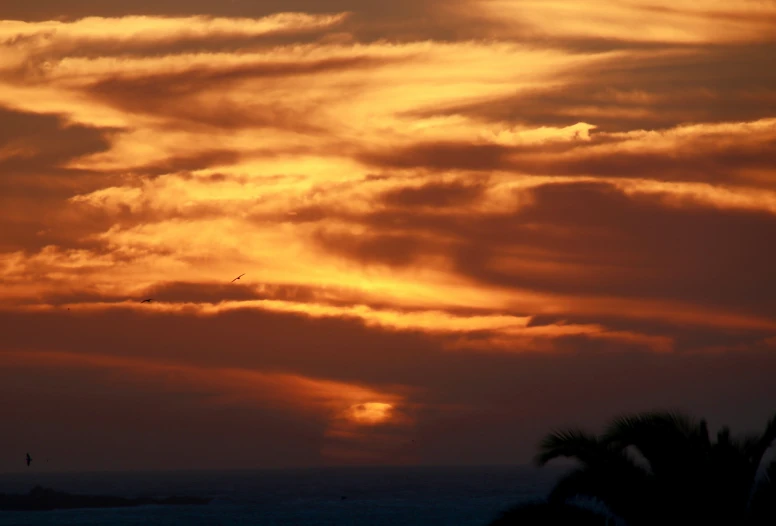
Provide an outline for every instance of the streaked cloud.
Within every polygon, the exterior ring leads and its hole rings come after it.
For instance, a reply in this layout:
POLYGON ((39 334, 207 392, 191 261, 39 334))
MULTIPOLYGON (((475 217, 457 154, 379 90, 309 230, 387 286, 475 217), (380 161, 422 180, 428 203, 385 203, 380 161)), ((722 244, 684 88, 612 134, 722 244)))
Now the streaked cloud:
POLYGON ((531 425, 531 402, 541 397, 544 411, 559 415, 578 383, 562 381, 589 366, 600 376, 610 362, 632 372, 640 365, 669 384, 666 393, 612 399, 613 383, 597 402, 613 410, 641 400, 682 402, 689 394, 651 364, 682 372, 695 357, 744 360, 726 390, 745 389, 768 369, 776 330, 776 185, 776 74, 770 65, 776 49, 776 3, 764 1, 690 3, 638 0, 607 2, 465 0, 447 3, 332 0, 213 5, 203 2, 138 3, 132 8, 66 0, 60 19, 43 20, 54 4, 42 3, 37 15, 20 4, 0 26, 0 321, 5 339, 2 359, 31 378, 46 378, 55 363, 70 378, 111 391, 99 378, 130 375, 116 396, 158 396, 216 420, 219 410, 274 415, 279 440, 306 450, 305 462, 416 462, 439 457, 411 440, 455 428, 461 440, 478 419, 498 426, 531 425), (553 392, 516 385, 510 374, 529 387, 535 380, 524 370, 554 377, 553 392))
POLYGON ((747 0, 734 4, 721 0, 711 0, 701 4, 687 0, 677 1, 655 0, 620 0, 613 2, 598 0, 575 2, 568 0, 520 0, 516 1, 498 0, 474 0, 460 10, 481 9, 489 17, 500 22, 499 28, 513 22, 521 30, 535 37, 580 37, 634 41, 689 44, 709 42, 745 42, 775 39, 773 23, 776 18, 776 6, 768 0, 747 0))
MULTIPOLYGON (((347 427, 349 441, 358 443, 369 440, 372 425, 380 424, 385 425, 398 420, 397 415, 404 397, 391 393, 383 393, 362 386, 289 374, 240 369, 217 369, 143 359, 122 358, 104 355, 25 351, 21 352, 0 352, 0 363, 9 368, 28 367, 77 369, 97 369, 108 375, 112 382, 126 383, 138 380, 147 386, 152 383, 159 394, 182 389, 202 396, 204 406, 254 406, 276 408, 293 412, 312 413, 327 424, 326 435, 336 437, 347 427)), ((335 460, 326 458, 327 452, 323 449, 322 454, 325 460, 335 460)))

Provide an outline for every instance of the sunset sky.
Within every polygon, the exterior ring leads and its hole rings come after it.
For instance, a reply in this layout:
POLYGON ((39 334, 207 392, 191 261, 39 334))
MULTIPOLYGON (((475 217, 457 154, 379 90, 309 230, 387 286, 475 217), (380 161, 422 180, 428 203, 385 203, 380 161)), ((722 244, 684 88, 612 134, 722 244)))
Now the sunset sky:
POLYGON ((683 0, 34 0, 2 3, 0 16, 0 471, 22 471, 27 450, 39 471, 308 466, 350 464, 507 464, 529 462, 543 433, 577 424, 595 431, 613 415, 651 409, 681 409, 741 432, 760 429, 776 407, 776 0, 683 0))

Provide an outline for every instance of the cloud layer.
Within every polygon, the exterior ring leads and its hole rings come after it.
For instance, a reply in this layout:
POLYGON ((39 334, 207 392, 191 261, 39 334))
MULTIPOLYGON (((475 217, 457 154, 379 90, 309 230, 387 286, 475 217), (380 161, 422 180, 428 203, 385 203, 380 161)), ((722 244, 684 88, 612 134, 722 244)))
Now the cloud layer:
POLYGON ((772 411, 773 389, 763 379, 776 371, 776 248, 776 74, 770 66, 776 47, 776 3, 764 1, 692 3, 633 0, 619 3, 469 0, 446 3, 400 1, 389 14, 378 2, 333 1, 213 7, 202 2, 136 2, 132 11, 67 0, 58 19, 44 1, 34 13, 19 4, 0 23, 0 325, 0 397, 10 402, 21 388, 29 395, 10 418, 21 430, 0 446, 46 448, 50 433, 63 436, 57 455, 78 446, 77 427, 114 440, 128 462, 78 454, 54 467, 67 470, 86 460, 93 468, 134 467, 141 456, 118 436, 148 437, 169 411, 177 416, 162 428, 159 454, 171 466, 219 467, 213 432, 173 454, 183 429, 221 426, 252 464, 525 462, 546 426, 578 422, 594 425, 614 412, 668 406, 708 412, 721 423, 756 426, 772 411), (47 424, 24 424, 22 416, 56 400, 62 416, 47 424), (132 430, 90 392, 114 403, 116 415, 132 415, 134 403, 147 405, 132 430), (259 434, 254 421, 272 423, 259 434), (105 415, 89 424, 90 411, 105 415))

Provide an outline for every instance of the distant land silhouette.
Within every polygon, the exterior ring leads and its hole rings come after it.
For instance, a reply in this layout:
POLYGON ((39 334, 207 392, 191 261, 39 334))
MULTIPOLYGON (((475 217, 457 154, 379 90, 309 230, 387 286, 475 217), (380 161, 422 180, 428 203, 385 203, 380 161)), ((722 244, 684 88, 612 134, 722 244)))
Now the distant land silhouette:
POLYGON ((0 494, 0 511, 44 511, 60 509, 129 507, 145 505, 206 505, 213 499, 198 497, 174 496, 162 498, 145 497, 141 498, 129 498, 101 495, 78 495, 61 492, 52 489, 36 486, 26 495, 20 495, 0 494))

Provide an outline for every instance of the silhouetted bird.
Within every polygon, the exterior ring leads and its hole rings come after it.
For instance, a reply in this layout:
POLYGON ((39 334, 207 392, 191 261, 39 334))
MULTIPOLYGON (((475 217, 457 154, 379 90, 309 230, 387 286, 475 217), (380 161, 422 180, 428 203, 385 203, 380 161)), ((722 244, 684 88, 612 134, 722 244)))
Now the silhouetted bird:
POLYGON ((237 280, 238 280, 243 276, 246 274, 244 273, 240 275, 232 280, 231 283, 232 283, 237 280))
POLYGON ((140 302, 142 303, 149 303, 153 301, 153 300, 149 298, 150 299, 146 299, 142 301, 140 302))
POLYGON ((28 467, 29 467, 32 461, 32 459, 29 453, 27 453, 26 456, 26 462, 28 467))

